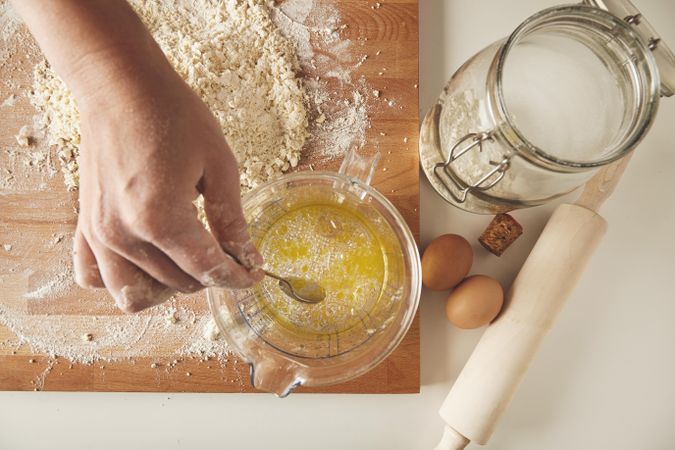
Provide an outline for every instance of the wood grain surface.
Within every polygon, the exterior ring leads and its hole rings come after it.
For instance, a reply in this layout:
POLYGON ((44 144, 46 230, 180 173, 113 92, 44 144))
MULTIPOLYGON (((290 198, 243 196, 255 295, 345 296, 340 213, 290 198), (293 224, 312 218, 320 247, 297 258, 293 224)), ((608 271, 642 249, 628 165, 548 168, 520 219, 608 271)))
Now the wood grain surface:
MULTIPOLYGON (((56 296, 35 301, 27 300, 24 296, 54 274, 55 269, 69 264, 71 240, 76 221, 77 194, 66 191, 60 174, 51 174, 25 162, 29 159, 24 152, 36 151, 35 147, 18 147, 15 138, 21 125, 30 123, 35 112, 25 97, 19 97, 15 107, 0 109, 0 294, 2 302, 16 310, 46 320, 57 320, 78 334, 78 318, 97 317, 101 320, 123 317, 106 292, 70 287, 56 296), (3 250, 3 244, 12 245, 11 250, 3 250)), ((380 149, 382 156, 373 184, 398 207, 417 239, 419 230, 418 127, 418 0, 395 0, 383 2, 381 7, 373 8, 374 2, 353 0, 334 2, 346 27, 341 32, 341 38, 351 40, 355 60, 367 53, 370 57, 351 74, 356 78, 364 76, 370 86, 396 102, 396 107, 369 104, 371 127, 367 132, 366 153, 380 149)), ((182 343, 173 342, 170 335, 157 337, 152 355, 128 357, 126 348, 115 349, 110 355, 121 358, 113 362, 97 362, 93 364, 72 364, 65 358, 34 354, 26 343, 20 343, 10 330, 0 325, 0 390, 108 391, 201 392, 254 392, 248 381, 248 365, 232 357, 227 361, 175 357, 176 350, 182 343)), ((419 393, 419 321, 417 317, 404 341, 388 359, 364 376, 343 384, 318 389, 302 388, 302 392, 363 393, 419 393)), ((31 83, 30 70, 36 59, 19 53, 10 56, 19 68, 7 75, 7 65, 0 65, 0 76, 18 77, 20 83, 14 88, 25 90, 31 83)), ((307 148, 299 168, 336 169, 340 161, 317 161, 317 149, 307 148)), ((177 302, 197 311, 207 311, 204 294, 178 297, 177 302)), ((0 102, 13 92, 4 82, 0 87, 0 102)), ((347 98, 353 92, 336 82, 335 90, 347 98)), ((49 154, 58 170, 58 163, 52 148, 49 154)), ((317 77, 321 73, 304 73, 306 77, 317 77)))

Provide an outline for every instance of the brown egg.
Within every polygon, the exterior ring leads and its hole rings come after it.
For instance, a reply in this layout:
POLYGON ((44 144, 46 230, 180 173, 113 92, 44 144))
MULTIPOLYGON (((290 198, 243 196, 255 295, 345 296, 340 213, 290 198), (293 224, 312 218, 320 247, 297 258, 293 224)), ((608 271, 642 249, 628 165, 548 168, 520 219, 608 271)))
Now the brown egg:
POLYGON ((467 329, 478 328, 491 322, 499 313, 503 304, 503 290, 499 282, 492 278, 484 275, 475 275, 467 278, 455 288, 448 298, 446 305, 446 312, 448 320, 454 325, 460 328, 467 329))
POLYGON ((436 291, 449 290, 455 286, 468 274, 473 262, 473 251, 471 246, 467 240, 461 236, 454 234, 446 234, 438 237, 431 241, 425 250, 422 259, 422 281, 425 287, 436 291))

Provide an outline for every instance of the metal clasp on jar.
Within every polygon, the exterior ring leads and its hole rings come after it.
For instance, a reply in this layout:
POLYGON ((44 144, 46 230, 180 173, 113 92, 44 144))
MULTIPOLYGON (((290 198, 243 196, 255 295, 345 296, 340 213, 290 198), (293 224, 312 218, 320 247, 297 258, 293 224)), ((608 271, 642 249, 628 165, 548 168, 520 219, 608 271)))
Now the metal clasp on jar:
POLYGON ((480 132, 476 133, 470 133, 466 135, 455 144, 450 151, 447 160, 434 165, 433 170, 435 175, 455 200, 460 203, 465 202, 469 193, 473 190, 485 191, 495 186, 504 176, 510 165, 510 157, 504 156, 500 162, 490 161, 490 165, 494 166, 491 170, 486 173, 478 180, 472 184, 468 185, 458 178, 456 174, 452 171, 450 167, 453 162, 476 147, 480 153, 482 150, 483 142, 487 140, 493 141, 492 132, 480 132), (451 181, 455 188, 453 189, 439 173, 446 174, 447 179, 451 181), (495 174, 499 174, 494 179, 490 180, 495 174), (460 193, 455 193, 456 188, 460 193))

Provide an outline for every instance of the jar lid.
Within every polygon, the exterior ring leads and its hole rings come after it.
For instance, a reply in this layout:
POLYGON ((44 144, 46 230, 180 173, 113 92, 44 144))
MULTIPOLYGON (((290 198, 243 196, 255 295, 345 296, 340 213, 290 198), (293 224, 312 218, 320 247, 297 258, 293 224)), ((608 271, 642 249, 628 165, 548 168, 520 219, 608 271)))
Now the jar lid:
POLYGON ((638 35, 643 38, 652 52, 659 70, 661 85, 661 94, 669 97, 675 93, 675 55, 660 37, 656 31, 641 13, 639 9, 632 4, 629 0, 583 0, 583 3, 602 9, 624 20, 633 26, 638 35))

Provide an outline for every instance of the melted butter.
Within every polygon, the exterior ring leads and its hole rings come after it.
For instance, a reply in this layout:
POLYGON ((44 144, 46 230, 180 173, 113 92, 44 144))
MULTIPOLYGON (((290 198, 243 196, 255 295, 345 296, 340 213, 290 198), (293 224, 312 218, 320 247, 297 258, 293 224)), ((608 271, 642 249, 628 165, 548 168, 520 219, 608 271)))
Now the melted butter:
POLYGON ((381 242, 383 237, 377 235, 364 217, 355 209, 327 204, 308 204, 291 209, 277 219, 256 242, 269 270, 282 276, 307 278, 320 284, 326 292, 326 297, 321 303, 310 305, 295 301, 284 294, 274 280, 266 279, 254 293, 268 315, 280 325, 297 333, 308 334, 328 334, 344 331, 356 325, 363 326, 367 317, 381 297, 387 274, 387 254, 381 242))

